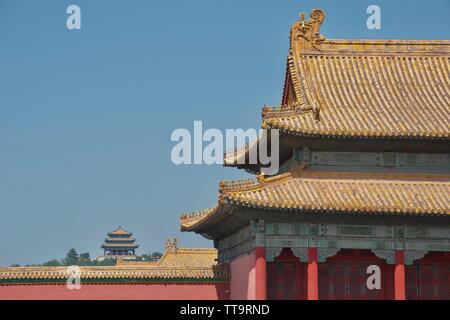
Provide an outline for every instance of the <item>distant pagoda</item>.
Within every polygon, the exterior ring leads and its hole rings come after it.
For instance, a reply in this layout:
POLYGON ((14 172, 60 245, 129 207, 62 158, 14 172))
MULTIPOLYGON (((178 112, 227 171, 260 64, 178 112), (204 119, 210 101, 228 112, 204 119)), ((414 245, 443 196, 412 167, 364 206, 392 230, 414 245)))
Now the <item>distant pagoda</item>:
POLYGON ((104 249, 104 258, 113 257, 129 257, 127 258, 135 257, 135 249, 138 248, 138 244, 135 243, 135 238, 132 237, 133 234, 119 226, 118 228, 108 233, 108 235, 101 247, 104 249))

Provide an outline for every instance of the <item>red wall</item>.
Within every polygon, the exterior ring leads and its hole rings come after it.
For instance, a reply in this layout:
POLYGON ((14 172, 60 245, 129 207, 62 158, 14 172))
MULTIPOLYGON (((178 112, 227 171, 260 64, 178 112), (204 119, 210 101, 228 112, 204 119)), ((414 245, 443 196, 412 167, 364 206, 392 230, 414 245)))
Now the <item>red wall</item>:
POLYGON ((230 262, 231 281, 230 282, 231 296, 230 296, 232 300, 255 300, 255 252, 253 251, 249 254, 241 255, 230 262))
POLYGON ((78 300, 88 300, 105 299, 112 300, 116 299, 131 300, 161 300, 165 299, 172 300, 182 299, 191 300, 197 299, 202 300, 224 300, 229 299, 228 283, 209 283, 201 284, 197 283, 185 284, 176 283, 172 284, 162 284, 158 283, 156 284, 82 284, 80 290, 68 290, 65 284, 35 284, 13 285, 0 285, 0 300, 30 299, 37 300, 59 300, 69 300, 73 299, 78 300))

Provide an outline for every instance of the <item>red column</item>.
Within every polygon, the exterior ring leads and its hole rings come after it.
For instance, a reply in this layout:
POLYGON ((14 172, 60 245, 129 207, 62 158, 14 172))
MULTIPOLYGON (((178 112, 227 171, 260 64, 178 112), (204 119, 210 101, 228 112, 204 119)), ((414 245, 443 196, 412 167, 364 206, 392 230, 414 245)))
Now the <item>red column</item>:
POLYGON ((404 255, 404 251, 402 250, 396 250, 395 253, 395 261, 394 278, 394 282, 395 286, 394 291, 395 300, 405 300, 406 298, 405 281, 405 276, 404 255))
POLYGON ((302 279, 303 272, 302 268, 302 264, 297 258, 296 263, 296 284, 295 289, 296 287, 296 293, 295 298, 296 300, 300 300, 304 299, 304 293, 303 295, 304 289, 303 291, 304 287, 302 279))
POLYGON ((256 247, 255 253, 256 257, 255 268, 255 287, 256 285, 255 296, 256 300, 267 300, 267 286, 266 281, 267 283, 266 264, 265 251, 265 247, 256 247))
POLYGON ((307 271, 308 275, 307 288, 307 296, 308 300, 318 300, 318 263, 317 258, 318 260, 317 248, 311 247, 312 248, 308 248, 308 267, 307 271))

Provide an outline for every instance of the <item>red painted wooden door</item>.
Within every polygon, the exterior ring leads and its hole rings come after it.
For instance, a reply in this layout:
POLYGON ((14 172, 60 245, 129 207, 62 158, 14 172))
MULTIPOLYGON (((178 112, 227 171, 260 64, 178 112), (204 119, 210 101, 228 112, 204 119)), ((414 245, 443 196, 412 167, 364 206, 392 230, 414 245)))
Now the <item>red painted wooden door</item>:
POLYGON ((331 262, 319 263, 319 300, 380 300, 385 298, 392 285, 387 283, 386 279, 383 276, 383 270, 384 266, 380 265, 381 269, 381 289, 369 289, 366 283, 369 276, 367 273, 367 268, 372 264, 351 261, 353 262, 331 262))
POLYGON ((293 300, 296 298, 298 287, 296 281, 297 267, 297 263, 294 261, 275 261, 267 264, 267 281, 268 299, 273 300, 293 300))
POLYGON ((411 266, 406 266, 405 270, 406 276, 406 298, 409 300, 430 300, 434 299, 445 300, 450 300, 450 264, 441 263, 428 264, 415 264, 411 266))

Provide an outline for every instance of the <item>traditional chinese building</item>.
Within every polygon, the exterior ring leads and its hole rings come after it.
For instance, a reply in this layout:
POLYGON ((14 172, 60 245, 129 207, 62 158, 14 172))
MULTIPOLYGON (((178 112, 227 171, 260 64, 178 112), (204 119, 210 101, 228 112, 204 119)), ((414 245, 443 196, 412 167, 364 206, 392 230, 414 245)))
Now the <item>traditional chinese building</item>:
MULTIPOLYGON (((258 176, 253 180, 220 182, 218 201, 214 207, 181 217, 181 230, 197 233, 214 241, 215 249, 179 249, 174 241, 168 241, 163 257, 157 262, 126 261, 119 258, 117 266, 99 267, 81 267, 81 290, 68 290, 65 285, 68 276, 66 267, 44 267, 0 268, 0 299, 290 299, 450 299, 450 40, 330 40, 319 34, 325 13, 314 9, 308 21, 303 14, 291 29, 289 50, 281 107, 263 107, 262 127, 279 134, 280 171, 275 175, 264 176, 265 166, 260 162, 249 164, 250 153, 261 144, 257 142, 225 156, 226 166, 241 168, 258 176), (367 278, 378 273, 380 282, 373 286, 367 286, 367 278)), ((116 251, 117 238, 110 233, 104 247, 106 255, 116 251)), ((130 247, 131 232, 123 236, 126 252, 134 254, 135 247, 130 247)))
POLYGON ((71 274, 66 267, 14 267, 0 268, 0 299, 135 299, 229 299, 228 276, 228 269, 224 266, 217 266, 217 250, 201 248, 178 248, 176 239, 168 239, 162 258, 158 261, 132 261, 118 258, 116 266, 80 266, 80 289, 68 290, 66 283, 71 274))
POLYGON ((230 265, 230 299, 450 299, 450 40, 330 40, 319 34, 325 13, 315 9, 308 20, 302 15, 291 29, 285 81, 281 106, 262 108, 262 128, 279 131, 280 172, 272 177, 263 176, 264 166, 260 163, 248 164, 249 152, 259 145, 255 143, 225 156, 225 163, 259 175, 257 180, 220 182, 218 202, 213 208, 181 216, 181 230, 195 232, 215 242, 219 263, 230 265), (371 273, 380 275, 379 288, 369 287, 366 282, 371 273))
POLYGON ((98 257, 98 260, 102 260, 106 258, 116 258, 118 257, 126 259, 132 259, 136 258, 135 251, 139 246, 139 245, 135 243, 135 238, 133 237, 131 232, 127 231, 120 226, 118 228, 108 233, 107 237, 101 247, 104 251, 104 257, 98 257))

